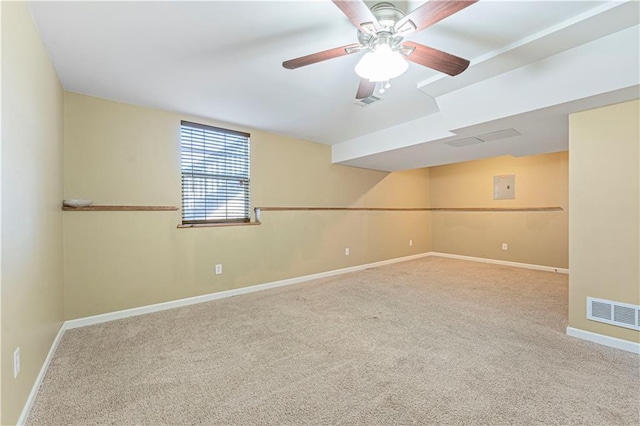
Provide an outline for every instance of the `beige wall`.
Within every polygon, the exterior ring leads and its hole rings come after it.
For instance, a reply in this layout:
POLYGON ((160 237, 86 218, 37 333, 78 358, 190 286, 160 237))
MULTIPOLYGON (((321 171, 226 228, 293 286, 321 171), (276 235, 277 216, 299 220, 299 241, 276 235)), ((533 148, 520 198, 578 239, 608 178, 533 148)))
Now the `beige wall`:
POLYGON ((586 296, 640 305, 640 268, 638 260, 640 256, 640 176, 639 148, 640 142, 640 101, 637 100, 571 115, 569 120, 570 128, 569 144, 570 148, 570 257, 571 272, 569 284, 569 326, 584 330, 637 342, 640 341, 640 332, 587 320, 586 315, 586 296))
POLYGON ((436 211, 431 214, 432 251, 563 268, 568 268, 568 213, 568 157, 566 152, 556 153, 518 158, 507 156, 434 167, 430 168, 431 207, 562 207, 564 211, 542 212, 456 212, 436 211), (511 200, 493 200, 493 175, 514 174, 516 199, 511 200), (508 243, 508 251, 501 250, 501 243, 508 243))
MULTIPOLYGON (((177 229, 180 212, 64 212, 65 318, 70 319, 336 269, 429 251, 429 212, 262 212, 262 226, 177 229), (223 275, 216 276, 213 272, 215 263, 223 263, 223 275), (351 256, 344 256, 344 247, 350 247, 351 256), (413 239, 414 246, 409 248, 408 239, 413 239)), ((65 93, 65 198, 87 198, 101 204, 180 205, 179 144, 180 119, 226 126, 222 123, 108 101, 72 93, 65 93)), ((330 164, 330 146, 305 142, 263 132, 251 131, 252 206, 325 206, 428 207, 428 170, 420 170, 391 174, 330 164)))
MULTIPOLYGON (((2 244, 0 243, 0 424, 2 424, 2 385, 3 381, 2 366, 2 358, 3 360, 2 350, 2 308, 2 244)), ((1 165, 2 161, 2 149, 0 149, 0 242, 2 241, 2 228, 1 224, 2 204, 2 175, 1 171, 2 169, 1 165)), ((2 23, 2 11, 3 9, 0 3, 0 59, 2 58, 2 35, 1 31, 2 23)), ((2 102, 0 98, 0 141, 2 137, 2 102)), ((1 99, 2 87, 2 66, 0 61, 0 97, 1 99)))
POLYGON ((2 258, 1 281, 2 303, 1 321, 2 337, 2 420, 2 424, 15 424, 63 319, 62 216, 60 205, 62 197, 63 93, 27 7, 24 2, 2 2, 2 207, 1 225, 2 233, 2 258), (17 379, 13 379, 13 352, 16 347, 21 347, 21 372, 17 379))

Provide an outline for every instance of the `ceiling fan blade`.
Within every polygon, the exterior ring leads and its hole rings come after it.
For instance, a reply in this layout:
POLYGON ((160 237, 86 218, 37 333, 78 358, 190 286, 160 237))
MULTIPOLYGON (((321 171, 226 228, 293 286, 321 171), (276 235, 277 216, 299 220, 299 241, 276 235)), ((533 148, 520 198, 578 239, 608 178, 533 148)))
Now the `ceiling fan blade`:
POLYGON ((430 0, 401 19, 395 24, 395 29, 405 36, 411 33, 420 31, 440 21, 477 2, 479 0, 430 0))
POLYGON ((356 96, 356 99, 361 100, 359 99, 364 99, 373 95, 376 85, 376 83, 363 78, 362 78, 359 85, 356 96))
POLYGON ((336 0, 332 0, 335 5, 346 15, 356 28, 358 28, 367 33, 374 34, 379 25, 378 21, 371 11, 362 0, 348 0, 344 1, 336 0))
POLYGON ((445 52, 413 42, 402 42, 403 51, 410 50, 406 55, 406 59, 423 66, 454 76, 459 74, 468 68, 470 61, 445 52))
POLYGON ((282 64, 285 69, 294 69, 330 59, 339 57, 358 52, 361 46, 359 43, 352 44, 323 51, 297 58, 285 61, 282 64))

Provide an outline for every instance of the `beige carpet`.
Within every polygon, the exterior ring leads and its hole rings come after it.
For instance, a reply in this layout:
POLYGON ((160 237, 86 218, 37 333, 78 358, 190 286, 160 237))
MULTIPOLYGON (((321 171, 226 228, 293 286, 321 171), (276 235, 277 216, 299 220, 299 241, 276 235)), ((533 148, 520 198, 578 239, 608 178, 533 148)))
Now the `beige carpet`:
POLYGON ((567 275, 431 257, 331 278, 68 331, 59 345, 27 423, 40 425, 143 424, 297 425, 304 424, 415 424, 470 425, 535 424, 640 425, 640 366, 638 356, 565 336, 567 309, 567 275))

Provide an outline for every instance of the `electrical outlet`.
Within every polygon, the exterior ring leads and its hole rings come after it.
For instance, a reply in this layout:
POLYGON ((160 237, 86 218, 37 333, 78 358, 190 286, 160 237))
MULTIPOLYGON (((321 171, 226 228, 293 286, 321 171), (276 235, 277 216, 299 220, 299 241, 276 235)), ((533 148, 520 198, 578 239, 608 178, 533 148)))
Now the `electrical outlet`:
POLYGON ((345 248, 345 256, 349 256, 350 254, 350 250, 349 248, 345 248))
POLYGON ((218 275, 222 274, 222 264, 216 264, 215 267, 215 274, 218 275))
POLYGON ((413 246, 413 240, 409 240, 409 246, 413 246))
POLYGON ((502 243, 502 250, 506 250, 504 251, 508 250, 508 244, 506 243, 502 243))
POLYGON ((14 378, 18 378, 17 377, 20 371, 20 349, 19 347, 15 349, 14 354, 14 378))

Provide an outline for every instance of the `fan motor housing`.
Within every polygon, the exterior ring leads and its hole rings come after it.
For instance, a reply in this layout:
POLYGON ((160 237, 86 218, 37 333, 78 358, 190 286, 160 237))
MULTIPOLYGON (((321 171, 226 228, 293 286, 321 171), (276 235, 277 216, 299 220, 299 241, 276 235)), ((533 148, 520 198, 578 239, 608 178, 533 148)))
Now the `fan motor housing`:
POLYGON ((404 17, 405 13, 396 7, 392 3, 386 2, 382 2, 373 6, 371 10, 373 14, 379 22, 381 28, 375 34, 371 34, 358 30, 358 40, 364 47, 372 48, 381 43, 387 43, 391 45, 398 45, 401 41, 403 37, 396 35, 394 29, 395 23, 404 17))
POLYGON ((405 16, 405 13, 391 3, 387 2, 383 2, 377 4, 371 8, 373 14, 378 20, 380 24, 384 27, 389 27, 391 29, 395 23, 405 16))

